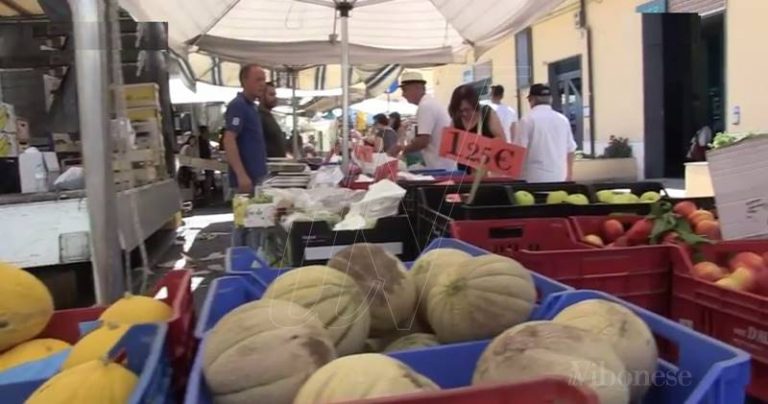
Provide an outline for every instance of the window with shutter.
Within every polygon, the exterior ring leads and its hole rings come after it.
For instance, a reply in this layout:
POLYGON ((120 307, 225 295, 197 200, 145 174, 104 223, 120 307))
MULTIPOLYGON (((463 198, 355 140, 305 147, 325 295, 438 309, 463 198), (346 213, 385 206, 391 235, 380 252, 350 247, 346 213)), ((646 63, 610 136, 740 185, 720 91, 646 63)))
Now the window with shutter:
POLYGON ((707 14, 725 9, 726 5, 726 0, 669 0, 668 7, 668 12, 679 13, 690 13, 707 14))

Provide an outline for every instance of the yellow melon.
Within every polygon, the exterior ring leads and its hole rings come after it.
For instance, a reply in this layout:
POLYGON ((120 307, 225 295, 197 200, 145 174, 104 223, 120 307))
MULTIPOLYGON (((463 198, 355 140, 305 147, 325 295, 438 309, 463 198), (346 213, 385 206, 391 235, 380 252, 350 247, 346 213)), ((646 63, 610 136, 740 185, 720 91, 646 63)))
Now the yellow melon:
POLYGON ((60 340, 49 338, 43 338, 39 339, 34 339, 20 344, 0 355, 0 372, 10 368, 41 359, 54 354, 71 347, 68 343, 60 340))
POLYGON ((98 359, 107 356, 110 351, 114 346, 130 328, 130 324, 106 323, 105 324, 83 336, 74 346, 67 359, 62 366, 62 369, 69 369, 84 363, 98 359))
POLYGON ((25 270, 10 264, 0 262, 0 351, 3 351, 25 341, 32 339, 44 329, 53 314, 54 307, 52 298, 49 291, 43 283, 25 270))
POLYGON ((105 310, 99 318, 100 320, 105 321, 129 324, 138 324, 145 323, 164 322, 170 320, 173 315, 173 311, 171 307, 162 301, 145 296, 126 294, 125 296, 114 303, 105 310))
POLYGON ((34 392, 24 404, 60 404, 81 403, 122 404, 128 402, 138 382, 137 376, 132 372, 121 365, 102 359, 96 359, 63 371, 51 378, 34 392))

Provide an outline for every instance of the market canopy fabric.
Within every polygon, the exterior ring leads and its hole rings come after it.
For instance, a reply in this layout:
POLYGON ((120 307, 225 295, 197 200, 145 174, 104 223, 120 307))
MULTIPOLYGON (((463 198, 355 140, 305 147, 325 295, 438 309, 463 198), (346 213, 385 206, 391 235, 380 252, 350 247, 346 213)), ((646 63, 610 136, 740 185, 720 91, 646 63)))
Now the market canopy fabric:
POLYGON ((493 46, 509 34, 527 26, 535 19, 558 5, 561 0, 190 0, 120 0, 120 4, 136 19, 142 21, 168 21, 170 46, 181 53, 200 52, 218 56, 228 61, 258 63, 268 67, 338 64, 340 52, 335 3, 348 2, 354 6, 349 21, 350 61, 352 65, 394 63, 410 66, 463 63, 473 49, 475 57, 493 46))

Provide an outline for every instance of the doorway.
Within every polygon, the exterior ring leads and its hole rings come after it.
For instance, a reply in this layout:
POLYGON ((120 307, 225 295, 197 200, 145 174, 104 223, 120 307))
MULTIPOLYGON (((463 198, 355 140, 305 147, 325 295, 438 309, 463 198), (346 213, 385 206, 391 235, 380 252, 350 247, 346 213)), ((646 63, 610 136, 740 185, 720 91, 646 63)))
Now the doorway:
POLYGON ((690 161, 691 142, 701 129, 706 128, 713 134, 724 129, 725 101, 725 74, 724 17, 722 13, 703 18, 697 14, 669 13, 667 14, 643 14, 643 46, 645 113, 645 178, 683 178, 685 163, 690 161))
POLYGON ((571 125, 571 129, 578 149, 583 151, 584 134, 582 84, 581 57, 577 56, 549 64, 549 77, 550 87, 553 91, 553 108, 567 117, 571 125))

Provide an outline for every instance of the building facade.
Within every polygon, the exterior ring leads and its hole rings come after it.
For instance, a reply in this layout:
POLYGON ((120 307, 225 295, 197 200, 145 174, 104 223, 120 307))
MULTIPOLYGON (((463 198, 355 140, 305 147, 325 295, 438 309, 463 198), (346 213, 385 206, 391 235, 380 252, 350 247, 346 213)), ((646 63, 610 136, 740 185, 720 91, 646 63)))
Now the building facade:
POLYGON ((579 149, 588 155, 601 155, 611 136, 629 138, 640 168, 640 174, 650 178, 682 176, 688 145, 698 129, 708 126, 715 131, 725 130, 738 132, 768 130, 768 83, 760 73, 768 71, 768 40, 768 25, 763 22, 768 16, 768 0, 567 0, 555 10, 477 58, 473 65, 439 67, 434 70, 434 90, 436 97, 446 104, 455 86, 469 82, 481 87, 491 83, 506 87, 506 102, 524 114, 529 110, 525 96, 531 83, 546 82, 559 92, 554 103, 571 121, 579 149))

